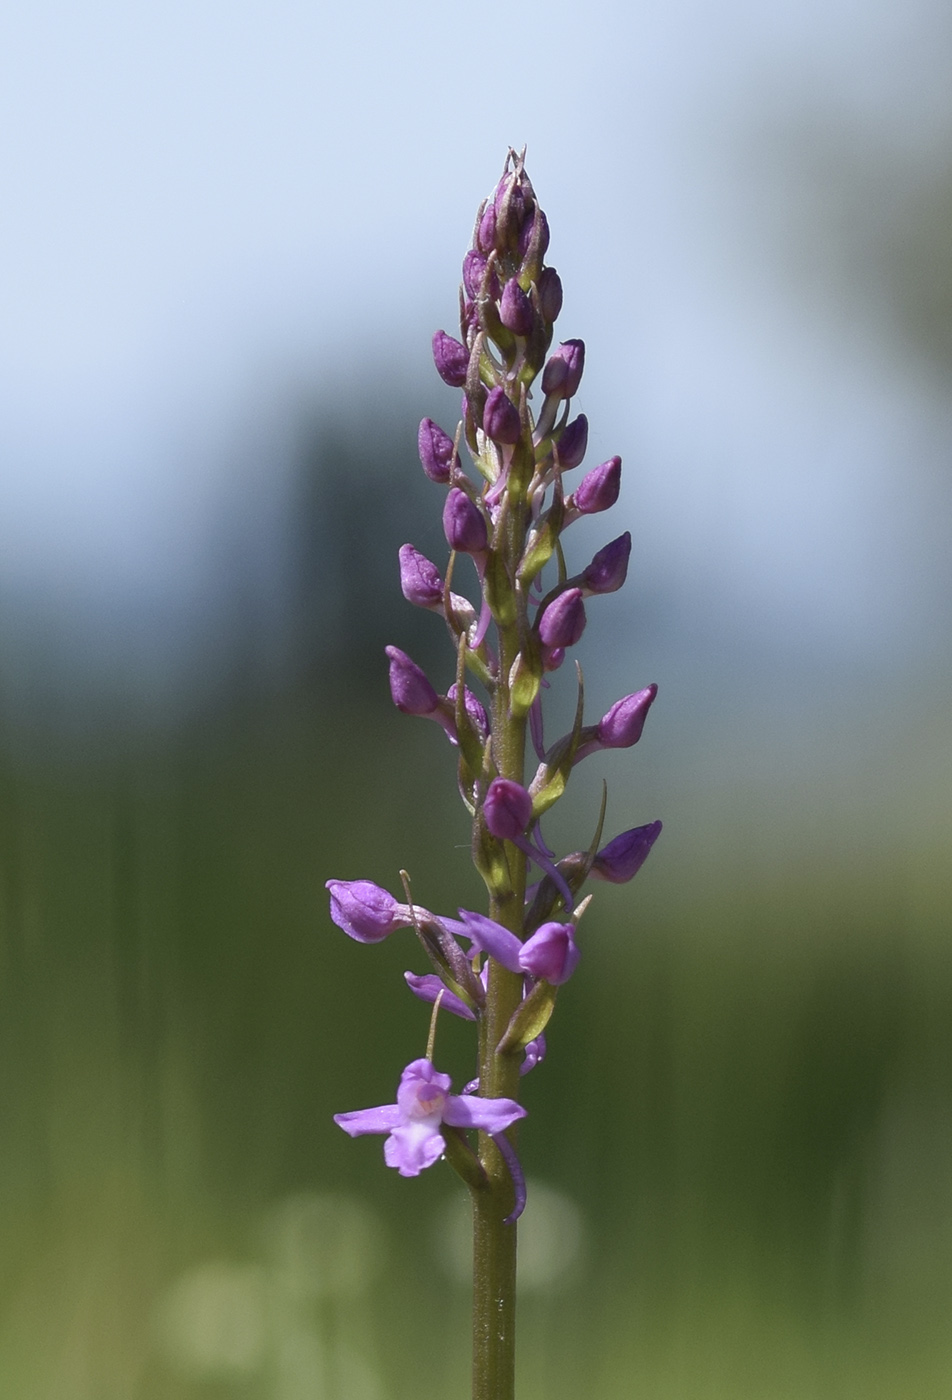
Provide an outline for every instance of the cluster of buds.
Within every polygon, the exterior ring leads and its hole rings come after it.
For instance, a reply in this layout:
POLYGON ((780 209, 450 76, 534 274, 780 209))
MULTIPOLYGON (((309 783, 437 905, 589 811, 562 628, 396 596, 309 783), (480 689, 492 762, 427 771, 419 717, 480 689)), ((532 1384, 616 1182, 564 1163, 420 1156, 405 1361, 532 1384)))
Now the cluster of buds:
POLYGON ((544 1059, 545 1031, 559 990, 579 964, 578 923, 592 896, 579 897, 589 877, 621 884, 638 873, 662 827, 657 821, 626 831, 601 845, 605 802, 588 848, 557 858, 541 834, 541 818, 562 797, 574 766, 596 751, 629 747, 638 742, 657 690, 654 684, 621 698, 595 724, 585 723, 581 669, 572 731, 546 747, 541 705, 550 680, 585 631, 587 599, 618 590, 625 581, 632 542, 628 531, 611 540, 578 572, 569 575, 561 538, 575 519, 609 510, 619 495, 621 460, 617 455, 590 469, 572 487, 567 478, 585 461, 588 419, 571 411, 584 369, 584 342, 572 338, 550 350, 562 302, 561 278, 545 261, 550 231, 519 156, 511 151, 495 193, 479 208, 471 247, 463 261, 459 339, 439 330, 433 338, 434 365, 445 384, 463 390, 461 416, 454 438, 427 417, 419 426, 419 453, 425 475, 444 490, 443 524, 450 555, 445 575, 409 542, 399 550, 400 582, 406 599, 443 617, 455 652, 455 681, 441 694, 415 662, 396 646, 388 648, 392 700, 403 712, 436 720, 458 752, 458 786, 473 823, 473 858, 489 892, 490 915, 459 909, 457 918, 437 915, 414 903, 404 876, 404 903, 369 881, 329 881, 332 920, 358 942, 376 943, 399 929, 413 930, 430 960, 432 972, 405 974, 411 992, 434 1007, 427 1057, 406 1067, 395 1103, 336 1117, 347 1133, 386 1133, 385 1160, 405 1175, 415 1175, 445 1154, 475 1192, 487 1184, 492 1155, 472 1153, 464 1130, 478 1128, 495 1144, 514 1185, 511 1221, 525 1203, 522 1176, 508 1133, 525 1111, 515 1098, 520 1076, 544 1059), (440 1007, 480 1026, 479 1074, 458 1097, 431 1063, 436 1014, 440 1007), (451 587, 463 557, 470 556, 480 591, 477 605, 451 587), (464 471, 460 453, 465 444, 476 472, 464 471), (528 746, 535 752, 535 773, 525 771, 528 746))

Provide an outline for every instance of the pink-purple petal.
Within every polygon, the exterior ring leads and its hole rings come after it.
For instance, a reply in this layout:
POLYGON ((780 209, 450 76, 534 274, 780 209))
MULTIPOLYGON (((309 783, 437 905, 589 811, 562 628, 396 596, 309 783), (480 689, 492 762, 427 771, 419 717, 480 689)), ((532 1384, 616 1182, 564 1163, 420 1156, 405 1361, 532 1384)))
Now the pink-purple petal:
POLYGON ((487 953, 508 970, 512 972, 520 972, 519 957, 523 946, 516 935, 485 915, 461 909, 459 912, 467 934, 472 939, 474 949, 487 953))
POLYGON ((441 1132, 428 1121, 406 1123, 393 1129, 384 1146, 384 1157, 387 1165, 398 1170, 399 1174, 405 1177, 418 1176, 421 1171, 434 1164, 444 1153, 444 1144, 441 1132))
POLYGON ((389 1133, 403 1121, 403 1114, 396 1103, 334 1115, 334 1122, 352 1137, 376 1133, 389 1133))
POLYGON ((467 1020, 475 1021, 475 1013, 457 996, 446 988, 438 976, 431 974, 418 975, 408 971, 404 975, 409 988, 419 999, 430 1004, 434 1003, 438 995, 442 992, 441 1009, 467 1020))
POLYGON ((510 1098, 483 1098, 471 1095, 448 1095, 442 1121, 454 1127, 479 1129, 491 1134, 499 1134, 527 1114, 527 1110, 510 1098))

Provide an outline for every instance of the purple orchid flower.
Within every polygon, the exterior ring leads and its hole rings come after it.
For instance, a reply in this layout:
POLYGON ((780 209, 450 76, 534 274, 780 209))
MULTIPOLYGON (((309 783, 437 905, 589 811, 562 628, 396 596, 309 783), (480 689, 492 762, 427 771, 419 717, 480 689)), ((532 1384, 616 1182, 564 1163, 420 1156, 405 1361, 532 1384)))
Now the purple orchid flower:
MULTIPOLYGON (((511 1165, 512 1147, 507 1143, 508 1152, 501 1146, 503 1133, 516 1121, 526 1116, 527 1110, 511 1099, 451 1095, 451 1076, 437 1072, 429 1059, 421 1058, 410 1063, 401 1074, 396 1103, 334 1115, 334 1122, 352 1137, 369 1134, 388 1134, 384 1149, 384 1162, 405 1177, 416 1176, 440 1159, 445 1149, 440 1125, 467 1129, 478 1129, 490 1135, 511 1165)), ((518 1205, 520 1172, 512 1171, 518 1205)))
POLYGON ((461 909, 460 916, 475 950, 487 953, 511 972, 544 980, 556 986, 561 985, 570 978, 578 964, 580 952, 575 941, 575 926, 570 923, 549 922, 542 925, 523 944, 516 935, 485 915, 461 909))
POLYGON ((378 943, 398 929, 412 927, 413 920, 409 906, 398 902, 388 891, 368 880, 344 881, 330 878, 325 887, 330 891, 330 912, 332 920, 352 938, 362 943, 378 943))
POLYGON ((521 850, 552 878, 564 899, 566 910, 572 908, 572 893, 563 877, 549 856, 529 839, 525 832, 532 816, 532 798, 527 789, 513 780, 497 777, 490 783, 483 805, 483 813, 487 828, 497 839, 510 841, 521 850))
POLYGON ((441 996, 440 1008, 464 1019, 475 1022, 476 1017, 475 1012, 460 998, 448 989, 439 977, 433 973, 420 975, 407 971, 403 974, 410 990, 421 1000, 429 1004, 435 1003, 437 997, 441 996))
POLYGON ((636 875, 647 858, 662 829, 662 821, 657 821, 626 831, 617 836, 598 852, 593 862, 591 874, 595 877, 615 884, 626 883, 636 875))

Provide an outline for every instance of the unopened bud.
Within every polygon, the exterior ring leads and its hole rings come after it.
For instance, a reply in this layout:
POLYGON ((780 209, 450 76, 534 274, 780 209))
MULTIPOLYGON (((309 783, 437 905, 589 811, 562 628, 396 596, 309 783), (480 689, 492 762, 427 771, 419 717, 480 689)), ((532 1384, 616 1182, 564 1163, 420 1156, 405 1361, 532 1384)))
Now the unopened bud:
MULTIPOLYGON (((485 708, 478 699, 468 688, 464 688, 464 707, 475 732, 481 741, 485 741, 489 734, 490 728, 489 720, 485 708)), ((447 691, 447 699, 455 704, 457 692, 457 687, 455 683, 447 691)))
POLYGON ((621 457, 615 456, 604 463, 592 469, 584 478, 566 503, 567 509, 581 515, 595 514, 608 509, 617 501, 620 489, 621 473, 621 457))
POLYGON ((558 460, 562 470, 570 470, 581 464, 587 449, 588 435, 588 419, 583 413, 566 425, 557 441, 558 460))
POLYGON ((562 307, 563 293, 561 281, 557 272, 553 267, 546 267, 541 273, 536 284, 538 292, 541 311, 544 319, 550 326, 557 319, 562 307))
POLYGON ((642 690, 624 697, 615 703, 597 724, 597 739, 601 748, 625 748, 634 745, 641 737, 648 712, 657 694, 657 685, 653 684, 642 690))
POLYGON ((574 938, 575 929, 573 924, 550 922, 544 924, 523 944, 519 956, 519 965, 524 972, 557 986, 562 984, 570 978, 578 963, 580 954, 574 938))
POLYGON ((561 344, 556 352, 549 359, 544 369, 542 381, 542 390, 545 395, 555 395, 561 398, 570 398, 577 392, 584 367, 584 343, 580 340, 570 340, 561 344))
POLYGON ((497 248, 517 245, 521 236, 528 211, 526 194, 520 176, 515 173, 507 173, 500 181, 495 192, 494 201, 496 217, 495 240, 497 248))
POLYGON ((442 605, 443 599, 443 580, 436 566, 411 544, 407 543, 400 547, 399 556, 401 589, 405 598, 416 606, 431 608, 442 605))
POLYGON ((515 840, 523 836, 531 818, 532 812, 532 799, 528 791, 519 783, 505 778, 496 778, 490 783, 483 806, 483 814, 487 828, 492 835, 502 840, 515 840))
POLYGON ((533 326, 533 312, 531 302, 515 277, 506 282, 499 305, 499 316, 504 326, 515 334, 524 337, 529 335, 533 326))
POLYGON ((483 411, 483 430, 495 443, 512 445, 519 441, 521 430, 519 411, 507 396, 503 386, 497 386, 488 393, 483 411))
POLYGON ((423 671, 406 653, 394 646, 388 646, 385 650, 390 663, 389 677, 392 699, 397 708, 407 714, 425 716, 432 714, 439 707, 439 697, 423 671))
POLYGON ((582 591, 578 588, 570 588, 559 594, 545 610, 538 624, 539 636, 544 645, 549 648, 560 649, 574 645, 580 639, 586 624, 586 618, 582 591))
POLYGON ((479 293, 487 265, 487 259, 481 252, 475 249, 470 249, 465 256, 462 268, 462 276, 463 284, 467 294, 471 298, 475 298, 479 293))
POLYGON ((464 553, 479 554, 486 550, 488 543, 488 534, 484 517, 473 501, 460 488, 452 488, 447 496, 443 512, 443 522, 446 538, 451 549, 464 553))
POLYGON ((409 927, 412 923, 407 906, 401 905, 385 890, 370 881, 344 881, 331 879, 325 883, 330 893, 330 913, 332 920, 352 938, 362 943, 377 943, 399 928, 409 927))
POLYGON ((598 852, 593 862, 591 873, 594 877, 616 884, 625 883, 633 878, 644 863, 662 829, 661 820, 629 830, 616 837, 598 852))
POLYGON ((445 383, 452 387, 463 387, 466 382, 470 356, 468 349, 457 340, 441 330, 434 334, 432 344, 434 362, 438 373, 445 383))
POLYGON ((606 594, 620 589, 624 583, 627 575, 631 546, 631 534, 626 531, 623 535, 612 541, 597 552, 582 574, 582 589, 592 594, 606 594))
POLYGON ((489 203, 480 219, 476 240, 478 249, 487 255, 493 248, 495 244, 496 222, 496 212, 494 204, 489 203))
POLYGON ((525 258, 532 244, 537 257, 540 262, 549 245, 550 233, 546 215, 540 207, 536 206, 534 217, 526 222, 523 227, 519 239, 519 252, 521 257, 525 258))
POLYGON ((418 435, 418 448, 423 469, 428 478, 438 484, 447 484, 450 480, 454 449, 453 440, 436 424, 430 418, 424 418, 421 422, 418 435))

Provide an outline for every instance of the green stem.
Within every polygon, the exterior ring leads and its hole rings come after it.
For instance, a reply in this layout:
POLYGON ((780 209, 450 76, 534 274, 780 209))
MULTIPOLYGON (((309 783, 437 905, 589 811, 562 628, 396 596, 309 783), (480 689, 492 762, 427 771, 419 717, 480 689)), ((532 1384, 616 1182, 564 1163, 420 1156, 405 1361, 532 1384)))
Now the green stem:
MULTIPOLYGON (((513 1203, 512 1185, 505 1162, 491 1138, 480 1132, 478 1156, 487 1177, 487 1188, 473 1192, 474 1257, 473 1320, 473 1400, 514 1400, 517 1225, 504 1223, 513 1203)), ((483 1096, 519 1098, 519 1054, 498 1055, 496 1048, 522 998, 522 978, 490 960, 486 1007, 479 1026, 480 1091, 483 1096)), ((507 677, 518 650, 518 627, 500 628, 500 677, 494 699, 493 726, 493 755, 500 775, 522 782, 524 776, 526 721, 510 717, 507 677)), ((491 899, 490 916, 522 938, 526 875, 525 855, 506 843, 513 891, 507 897, 491 899)), ((509 522, 509 558, 519 559, 524 538, 523 512, 516 510, 509 522)))

